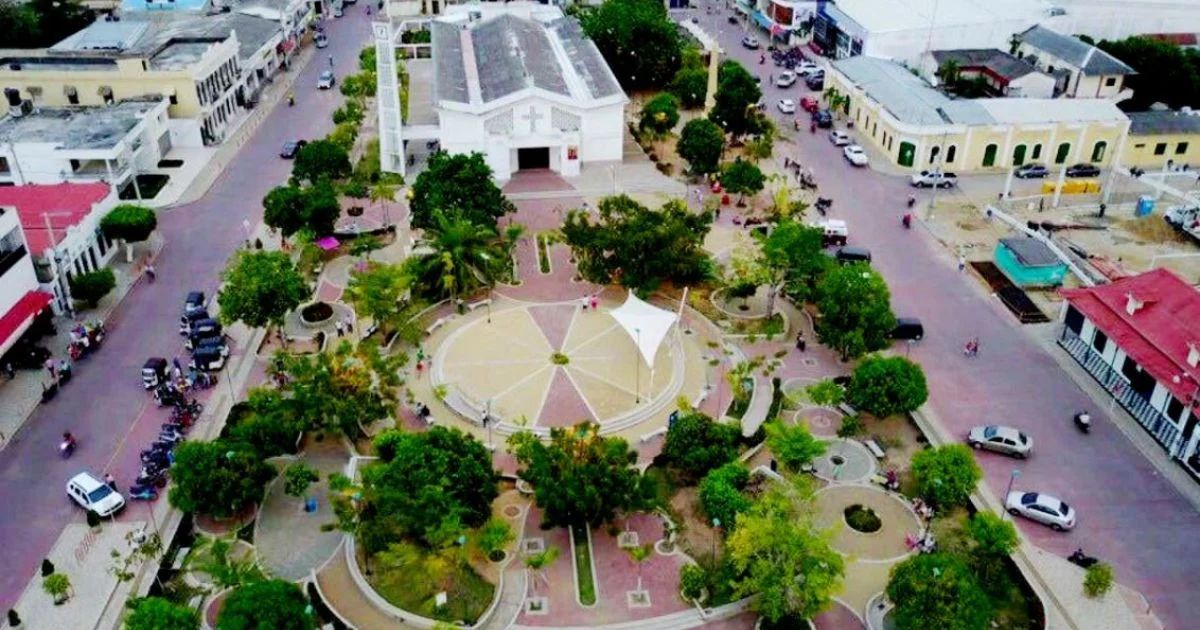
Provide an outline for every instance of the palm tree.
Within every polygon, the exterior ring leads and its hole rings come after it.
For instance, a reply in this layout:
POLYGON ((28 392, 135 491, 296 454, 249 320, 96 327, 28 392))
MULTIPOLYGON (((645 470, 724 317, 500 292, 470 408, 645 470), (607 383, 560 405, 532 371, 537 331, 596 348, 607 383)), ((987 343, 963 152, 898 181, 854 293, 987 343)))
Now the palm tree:
POLYGON ((939 68, 936 75, 941 79, 943 84, 948 88, 954 88, 959 81, 961 73, 961 68, 959 64, 956 60, 950 59, 944 62, 939 68))
POLYGON ((380 182, 373 185, 369 190, 369 199, 373 202, 381 203, 384 211, 384 226, 387 227, 390 223, 389 209, 387 203, 395 200, 395 191, 392 187, 380 182))
POLYGON ((437 210, 434 214, 434 226, 425 231, 424 243, 431 251, 418 259, 414 263, 421 286, 436 287, 439 294, 449 296, 453 299, 478 287, 491 285, 502 268, 505 257, 504 245, 493 228, 473 223, 456 212, 449 217, 437 210))
POLYGON ((544 569, 554 562, 558 557, 559 553, 559 549, 555 547, 549 547, 541 552, 533 555, 527 556, 524 561, 526 566, 533 574, 533 579, 531 583, 534 593, 536 594, 536 586, 538 578, 549 583, 544 574, 544 569))
POLYGON ((635 564, 638 572, 637 591, 642 591, 642 565, 646 559, 648 559, 653 548, 649 544, 627 548, 626 551, 635 564))
POLYGON ((837 104, 840 102, 841 94, 837 88, 831 86, 824 91, 824 100, 831 110, 836 108, 837 104))

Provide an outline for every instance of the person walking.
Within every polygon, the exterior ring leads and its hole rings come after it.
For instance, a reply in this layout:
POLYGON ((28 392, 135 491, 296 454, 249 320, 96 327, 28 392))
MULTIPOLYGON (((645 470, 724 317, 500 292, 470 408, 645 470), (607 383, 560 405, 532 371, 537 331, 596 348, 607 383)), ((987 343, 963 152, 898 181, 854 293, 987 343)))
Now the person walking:
POLYGON ((353 334, 353 321, 350 315, 347 315, 344 320, 344 327, 347 334, 353 334))
POLYGON ((965 258, 961 253, 958 257, 958 271, 961 272, 965 271, 966 262, 965 258))
POLYGON ((117 492, 117 485, 114 477, 109 473, 105 473, 104 478, 105 484, 111 488, 115 492, 117 492))
POLYGON ((796 336, 795 345, 797 349, 801 352, 806 352, 806 340, 802 332, 798 332, 796 336))
POLYGON ((332 54, 331 53, 328 57, 329 66, 332 68, 334 65, 334 58, 332 54))
POLYGON ((335 324, 335 329, 336 333, 339 338, 343 337, 344 333, 344 324, 342 320, 338 320, 335 324))
POLYGON ((15 379, 15 372, 12 366, 11 362, 5 362, 3 369, 5 375, 8 380, 12 380, 15 379))

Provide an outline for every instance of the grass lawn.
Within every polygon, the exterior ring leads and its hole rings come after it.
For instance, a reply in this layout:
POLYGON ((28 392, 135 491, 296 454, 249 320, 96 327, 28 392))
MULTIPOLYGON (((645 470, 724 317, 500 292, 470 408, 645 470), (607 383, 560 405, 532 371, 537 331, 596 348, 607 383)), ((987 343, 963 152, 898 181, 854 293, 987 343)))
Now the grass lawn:
POLYGON ((592 567, 588 534, 585 527, 572 525, 572 531, 574 542, 573 549, 576 569, 579 599, 583 605, 592 605, 596 603, 596 596, 595 585, 593 581, 592 567))
POLYGON ((462 621, 472 624, 485 612, 492 602, 495 586, 487 581, 464 562, 450 568, 442 579, 435 580, 422 569, 421 562, 403 568, 385 568, 373 559, 371 566, 373 572, 366 577, 374 589, 388 602, 400 608, 429 618, 451 622, 462 621), (447 605, 440 609, 435 606, 435 594, 444 591, 447 595, 447 605))

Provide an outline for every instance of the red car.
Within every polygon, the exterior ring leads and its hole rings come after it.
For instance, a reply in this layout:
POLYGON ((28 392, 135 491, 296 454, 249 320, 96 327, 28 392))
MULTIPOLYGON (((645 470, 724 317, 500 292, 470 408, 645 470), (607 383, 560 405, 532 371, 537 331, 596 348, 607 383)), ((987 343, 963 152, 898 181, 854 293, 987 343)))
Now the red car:
POLYGON ((800 100, 801 109, 811 113, 817 112, 819 108, 819 104, 816 99, 809 97, 805 97, 800 100))

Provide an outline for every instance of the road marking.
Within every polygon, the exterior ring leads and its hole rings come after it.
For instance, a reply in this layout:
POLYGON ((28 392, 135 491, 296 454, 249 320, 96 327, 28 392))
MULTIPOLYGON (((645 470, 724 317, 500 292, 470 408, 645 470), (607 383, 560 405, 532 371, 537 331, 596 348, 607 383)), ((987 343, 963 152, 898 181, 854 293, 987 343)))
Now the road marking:
POLYGON ((111 470, 114 463, 117 459, 129 437, 139 425, 151 401, 147 400, 140 409, 135 419, 121 439, 110 458, 104 467, 106 471, 111 470))

